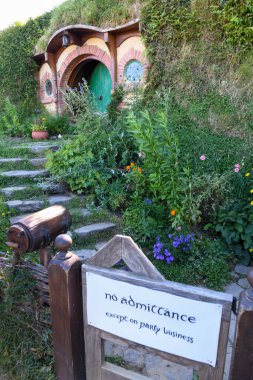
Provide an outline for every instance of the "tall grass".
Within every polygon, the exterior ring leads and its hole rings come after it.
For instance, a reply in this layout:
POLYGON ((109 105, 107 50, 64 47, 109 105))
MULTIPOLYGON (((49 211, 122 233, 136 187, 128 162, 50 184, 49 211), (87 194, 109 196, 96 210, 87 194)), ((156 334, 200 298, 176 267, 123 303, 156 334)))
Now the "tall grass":
POLYGON ((45 50, 46 44, 52 33, 61 27, 80 23, 97 26, 103 28, 117 26, 140 16, 140 6, 143 0, 122 0, 119 2, 108 0, 68 0, 63 3, 53 11, 51 21, 48 30, 38 43, 37 46, 37 50, 40 51, 45 50))

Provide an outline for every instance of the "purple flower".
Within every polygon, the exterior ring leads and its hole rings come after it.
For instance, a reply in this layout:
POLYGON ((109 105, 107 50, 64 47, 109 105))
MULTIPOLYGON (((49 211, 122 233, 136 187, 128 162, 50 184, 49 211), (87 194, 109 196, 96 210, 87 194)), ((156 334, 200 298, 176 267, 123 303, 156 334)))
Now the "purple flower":
POLYGON ((168 256, 170 257, 166 257, 166 261, 169 265, 173 260, 174 262, 174 257, 172 256, 168 256))
POLYGON ((148 198, 145 199, 145 204, 148 205, 152 204, 152 201, 148 198))

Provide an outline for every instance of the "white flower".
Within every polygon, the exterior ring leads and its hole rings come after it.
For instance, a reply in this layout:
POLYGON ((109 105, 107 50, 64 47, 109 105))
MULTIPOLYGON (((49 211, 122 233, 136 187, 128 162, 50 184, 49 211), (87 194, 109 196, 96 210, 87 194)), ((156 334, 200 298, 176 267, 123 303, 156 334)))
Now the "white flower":
POLYGON ((62 139, 62 135, 60 133, 58 136, 58 139, 62 139))

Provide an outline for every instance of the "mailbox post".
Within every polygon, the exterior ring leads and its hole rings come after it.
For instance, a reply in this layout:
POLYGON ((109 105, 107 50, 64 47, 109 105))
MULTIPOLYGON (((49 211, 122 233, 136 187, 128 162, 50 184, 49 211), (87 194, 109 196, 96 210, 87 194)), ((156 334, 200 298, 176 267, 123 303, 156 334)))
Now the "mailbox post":
POLYGON ((57 380, 85 380, 84 346, 83 331, 82 289, 81 282, 81 267, 82 263, 79 257, 73 253, 68 251, 72 243, 72 239, 67 235, 63 234, 58 236, 55 241, 55 246, 59 251, 49 264, 48 272, 49 278, 50 300, 52 327, 55 363, 56 367, 57 380))

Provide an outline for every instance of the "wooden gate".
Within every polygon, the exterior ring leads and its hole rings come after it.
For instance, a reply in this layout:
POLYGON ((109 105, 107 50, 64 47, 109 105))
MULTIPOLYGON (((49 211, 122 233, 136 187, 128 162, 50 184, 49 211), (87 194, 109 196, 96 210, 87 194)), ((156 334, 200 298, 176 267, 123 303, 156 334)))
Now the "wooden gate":
MULTIPOLYGON (((162 276, 133 241, 128 237, 117 235, 109 242, 92 258, 82 266, 84 321, 85 356, 86 362, 86 380, 148 380, 147 377, 109 363, 105 361, 104 352, 104 340, 123 345, 128 344, 132 349, 140 347, 150 353, 161 357, 172 362, 192 368, 201 380, 221 380, 223 375, 231 311, 232 296, 227 294, 167 281, 162 276), (115 284, 114 295, 107 292, 103 297, 110 303, 116 302, 118 288, 138 287, 133 288, 145 292, 156 292, 159 299, 165 296, 171 295, 188 304, 189 300, 210 307, 215 309, 220 308, 221 314, 217 342, 217 358, 212 366, 206 362, 191 359, 191 345, 189 345, 189 357, 175 355, 174 347, 168 347, 167 352, 156 347, 154 349, 155 342, 149 346, 139 341, 136 328, 136 338, 133 333, 131 340, 124 338, 125 332, 117 333, 117 327, 114 332, 102 328, 98 322, 99 327, 95 327, 97 322, 92 322, 91 319, 102 313, 101 304, 98 293, 102 294, 106 289, 99 289, 99 282, 97 282, 97 293, 91 293, 91 277, 93 281, 97 279, 104 283, 115 284), (131 272, 111 268, 122 259, 131 272), (96 305, 95 315, 89 309, 90 305, 96 305)), ((116 319, 123 318, 128 322, 127 316, 114 314, 109 312, 101 315, 101 324, 109 316, 116 319)), ((186 315, 181 315, 181 321, 195 322, 193 318, 186 315)), ((150 304, 146 305, 138 303, 140 309, 152 308, 150 304)), ((132 329, 130 321, 125 330, 127 335, 127 329, 132 329)), ((179 313, 173 313, 174 318, 180 318, 179 313)), ((153 311, 157 310, 158 306, 153 305, 153 311)), ((208 349, 209 342, 207 340, 205 349, 208 349)), ((212 329, 207 324, 206 329, 212 329)), ((114 326, 119 326, 118 322, 114 326)))

